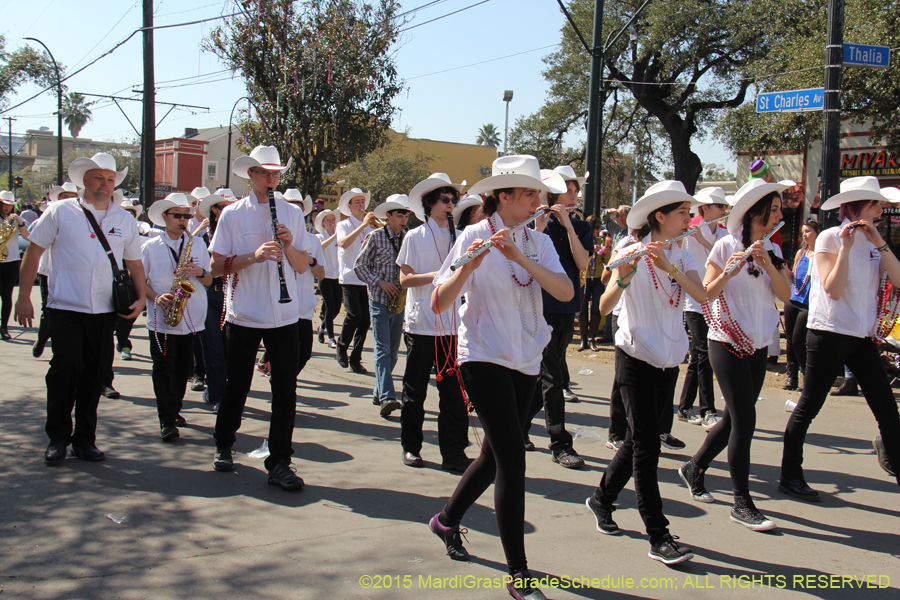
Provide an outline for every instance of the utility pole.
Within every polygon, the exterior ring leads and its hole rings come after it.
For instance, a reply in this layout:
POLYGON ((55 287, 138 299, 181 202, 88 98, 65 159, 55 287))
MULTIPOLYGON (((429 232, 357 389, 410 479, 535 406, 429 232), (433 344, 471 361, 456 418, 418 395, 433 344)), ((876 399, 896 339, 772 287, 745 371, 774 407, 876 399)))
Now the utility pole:
POLYGON ((591 215, 598 214, 601 176, 601 157, 602 103, 606 98, 601 99, 602 76, 604 57, 604 49, 602 45, 602 36, 604 4, 604 0, 596 0, 595 5, 591 58, 591 68, 589 88, 589 105, 585 162, 585 168, 590 174, 585 183, 583 193, 585 218, 591 215))
MULTIPOLYGON (((824 129, 820 203, 824 204, 826 200, 839 192, 840 182, 840 124, 843 48, 844 0, 829 0, 824 91, 824 129)), ((819 211, 819 221, 823 228, 838 224, 836 211, 819 211)))
POLYGON ((12 126, 12 122, 17 120, 17 119, 10 117, 3 118, 8 121, 8 153, 7 151, 8 159, 8 190, 13 191, 13 163, 12 156, 13 158, 12 126))
POLYGON ((155 88, 153 34, 153 0, 143 0, 143 64, 144 70, 143 93, 143 120, 141 142, 141 202, 147 208, 155 199, 155 88))
POLYGON ((62 187, 63 181, 63 148, 62 127, 63 123, 62 104, 62 89, 60 72, 55 59, 49 49, 43 42, 36 38, 28 37, 23 39, 37 42, 46 50, 54 66, 57 80, 57 98, 58 102, 57 113, 58 128, 57 151, 58 156, 57 185, 62 187))

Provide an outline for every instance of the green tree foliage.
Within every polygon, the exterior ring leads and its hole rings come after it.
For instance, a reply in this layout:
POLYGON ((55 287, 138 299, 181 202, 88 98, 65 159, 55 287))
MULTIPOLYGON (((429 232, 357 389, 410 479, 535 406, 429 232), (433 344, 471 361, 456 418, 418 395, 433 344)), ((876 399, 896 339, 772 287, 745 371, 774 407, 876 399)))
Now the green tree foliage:
POLYGON ((430 175, 429 164, 440 156, 420 150, 411 154, 406 143, 409 133, 399 134, 391 131, 388 135, 390 140, 387 144, 369 153, 361 159, 339 170, 335 175, 348 181, 348 187, 357 187, 365 191, 371 191, 370 209, 381 203, 389 196, 396 193, 407 194, 419 182, 430 175))
POLYGON ((495 125, 491 123, 488 123, 479 128, 478 134, 476 138, 476 144, 482 145, 486 143, 487 146, 494 147, 498 147, 500 143, 500 134, 495 125))
POLYGON ((712 163, 704 163, 699 180, 701 182, 714 182, 733 181, 735 178, 735 174, 721 165, 712 163))
POLYGON ((241 73, 256 113, 254 120, 245 119, 239 126, 244 131, 247 150, 258 144, 275 145, 284 161, 293 156, 293 165, 282 181, 285 187, 296 187, 316 198, 325 186, 325 173, 328 167, 353 162, 384 144, 394 109, 391 103, 401 88, 391 48, 398 38, 397 1, 377 0, 376 6, 355 0, 336 0, 324 3, 313 0, 247 0, 234 6, 243 13, 212 32, 203 45, 222 59, 229 68, 241 73))
POLYGON ((85 103, 84 96, 76 92, 72 92, 63 97, 62 110, 64 121, 71 133, 73 138, 77 138, 84 125, 92 119, 92 113, 89 107, 92 103, 85 103))
MULTIPOLYGON (((56 83, 56 73, 52 62, 47 54, 42 50, 37 50, 24 46, 12 52, 6 52, 6 38, 0 34, 0 109, 8 105, 8 99, 21 84, 30 81, 42 86, 49 86, 56 83)), ((65 71, 60 64, 60 72, 65 71)))

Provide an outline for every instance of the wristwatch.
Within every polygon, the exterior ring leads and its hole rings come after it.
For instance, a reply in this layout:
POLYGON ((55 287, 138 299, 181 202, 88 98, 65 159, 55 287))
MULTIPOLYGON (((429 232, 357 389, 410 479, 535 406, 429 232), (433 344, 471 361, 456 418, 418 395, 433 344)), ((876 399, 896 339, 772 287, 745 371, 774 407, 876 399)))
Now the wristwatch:
POLYGON ((199 279, 202 279, 206 277, 207 273, 208 272, 204 269, 202 269, 202 273, 199 277, 199 279))
POLYGON ((311 267, 316 267, 318 264, 318 262, 316 258, 314 257, 312 257, 312 262, 308 265, 311 267))

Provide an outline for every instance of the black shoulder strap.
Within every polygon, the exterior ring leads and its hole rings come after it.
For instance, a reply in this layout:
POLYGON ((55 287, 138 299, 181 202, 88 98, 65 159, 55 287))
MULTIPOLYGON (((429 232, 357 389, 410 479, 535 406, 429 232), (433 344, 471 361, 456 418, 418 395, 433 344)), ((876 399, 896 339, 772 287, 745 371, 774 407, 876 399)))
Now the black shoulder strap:
POLYGON ((84 205, 79 202, 79 205, 86 216, 91 226, 98 238, 111 263, 114 278, 118 277, 120 269, 117 263, 109 244, 92 213, 86 209, 84 205))

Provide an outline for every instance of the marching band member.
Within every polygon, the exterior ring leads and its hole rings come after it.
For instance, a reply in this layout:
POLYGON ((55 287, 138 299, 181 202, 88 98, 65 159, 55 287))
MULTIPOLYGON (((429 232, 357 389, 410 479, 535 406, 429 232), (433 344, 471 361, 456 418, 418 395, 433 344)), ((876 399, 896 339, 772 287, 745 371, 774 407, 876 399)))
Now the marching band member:
POLYGON ((705 315, 709 328, 709 359, 725 401, 724 417, 713 427, 695 456, 678 470, 694 501, 710 503, 714 499, 705 488, 704 476, 712 461, 727 446, 734 501, 730 519, 755 531, 768 531, 777 526, 756 508, 749 491, 750 450, 756 422, 756 403, 765 378, 768 350, 779 319, 776 299, 784 302, 790 299, 790 286, 780 248, 769 240, 762 241, 782 220, 780 195, 792 182, 769 183, 760 177, 749 181, 734 195, 734 203, 727 221, 728 236, 717 241, 709 255, 704 281, 710 303, 705 315), (746 266, 734 266, 749 254, 746 266))
POLYGON ((473 225, 486 218, 483 212, 483 200, 481 196, 476 194, 472 195, 470 194, 460 199, 453 212, 454 223, 459 230, 463 230, 470 225, 473 225))
POLYGON ((192 212, 192 216, 188 224, 187 232, 194 236, 202 236, 209 226, 208 222, 199 220, 199 216, 198 207, 201 201, 212 194, 204 185, 200 187, 195 187, 192 191, 189 199, 192 212))
POLYGON ((9 318, 13 307, 12 296, 13 290, 17 282, 21 258, 18 245, 20 235, 28 241, 28 223, 13 211, 16 204, 14 193, 3 190, 0 194, 0 223, 9 230, 9 238, 4 242, 5 256, 0 257, 0 339, 9 341, 12 337, 7 330, 9 318))
POLYGON ((205 242, 187 230, 194 211, 183 193, 171 193, 165 199, 155 202, 147 212, 152 223, 166 228, 164 234, 147 241, 142 248, 142 260, 147 278, 146 297, 150 352, 153 363, 152 378, 160 425, 160 439, 167 442, 180 436, 177 426, 186 424, 180 412, 191 371, 196 334, 205 329, 207 303, 205 286, 211 285, 210 258, 205 242), (193 288, 189 292, 182 288, 193 288))
POLYGON ((810 218, 801 227, 802 243, 796 254, 792 271, 792 292, 790 301, 784 304, 784 321, 786 342, 787 378, 783 390, 797 390, 799 386, 798 372, 805 375, 807 334, 807 326, 809 306, 810 283, 815 264, 815 241, 821 230, 821 224, 810 218))
POLYGON ((492 176, 473 185, 471 193, 490 192, 482 207, 488 218, 467 228, 458 239, 433 282, 432 307, 438 314, 453 309, 460 294, 465 294, 466 302, 460 310, 458 357, 461 380, 484 429, 483 450, 467 470, 443 510, 429 521, 430 529, 444 541, 449 556, 455 560, 467 560, 469 556, 460 539, 460 521, 473 503, 494 483, 494 507, 510 576, 507 589, 515 599, 545 599, 528 570, 524 547, 525 485, 525 453, 522 429, 530 407, 544 349, 551 337, 549 325, 543 320, 542 288, 564 302, 574 296, 572 283, 561 266, 551 240, 545 234, 522 228, 510 233, 510 229, 526 221, 540 206, 540 193, 552 191, 542 182, 538 162, 533 156, 515 155, 495 159, 492 176), (488 239, 497 245, 453 271, 451 267, 464 253, 474 251, 488 239))
POLYGON ((678 543, 668 530, 668 521, 663 513, 657 471, 660 452, 660 416, 665 410, 672 414, 672 393, 679 365, 684 358, 688 345, 682 314, 682 303, 685 293, 701 302, 707 299, 691 255, 674 244, 667 250, 664 243, 688 229, 693 197, 687 194, 682 183, 677 181, 663 181, 650 187, 628 213, 626 225, 631 229, 639 229, 634 237, 642 242, 629 245, 621 250, 623 257, 634 250, 647 249, 649 254, 615 268, 615 283, 608 286, 601 299, 601 312, 608 313, 623 298, 616 336, 616 376, 627 417, 627 429, 624 442, 609 464, 595 492, 585 502, 595 518, 598 531, 605 534, 618 534, 620 530, 611 516, 617 497, 633 474, 638 509, 650 540, 650 557, 666 564, 680 563, 693 557, 690 549, 678 543))
POLYGON ((881 193, 877 178, 869 176, 851 178, 841 182, 840 192, 822 205, 821 210, 840 208, 841 225, 823 231, 815 242, 815 268, 812 274, 809 311, 807 360, 803 391, 786 427, 779 490, 795 498, 808 501, 820 501, 819 493, 806 484, 802 468, 804 439, 811 423, 823 406, 830 388, 843 365, 851 369, 878 424, 884 452, 875 444, 881 459, 884 453, 890 465, 900 464, 900 416, 877 346, 871 341, 887 335, 896 317, 896 307, 891 308, 886 282, 900 286, 900 263, 873 224, 882 214, 882 202, 893 201, 881 193), (879 288, 879 280, 886 276, 879 288))
POLYGON ((339 282, 338 249, 336 228, 340 215, 340 210, 322 210, 316 216, 314 224, 318 239, 323 249, 324 255, 324 275, 319 280, 319 288, 323 301, 324 314, 319 330, 319 340, 324 343, 324 334, 328 336, 328 343, 331 348, 336 348, 337 344, 334 335, 334 321, 341 309, 342 299, 341 287, 339 282))

